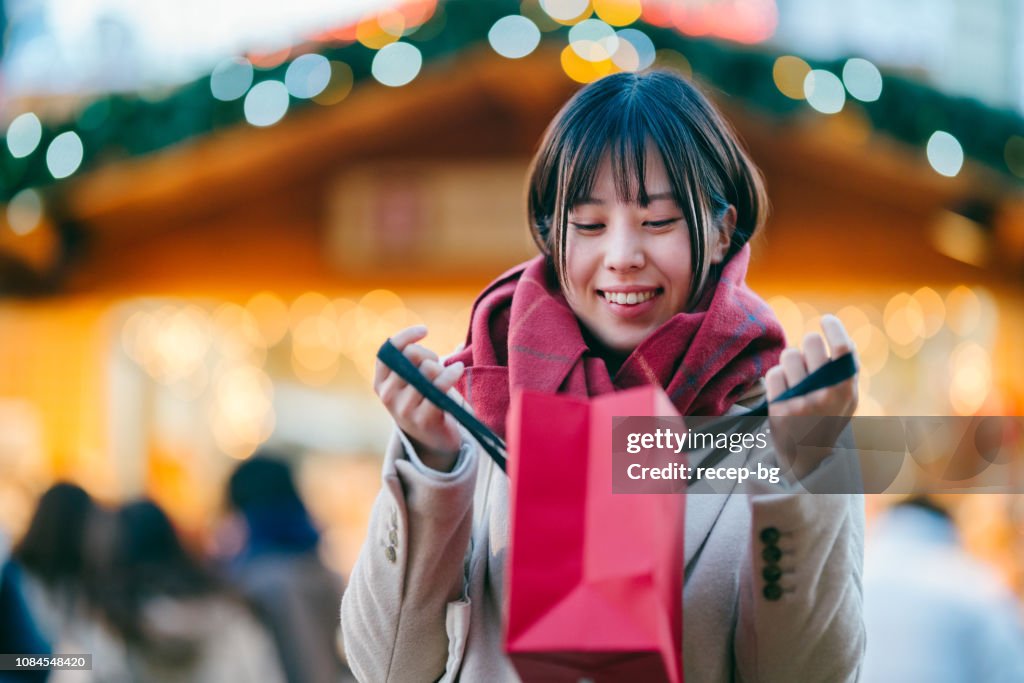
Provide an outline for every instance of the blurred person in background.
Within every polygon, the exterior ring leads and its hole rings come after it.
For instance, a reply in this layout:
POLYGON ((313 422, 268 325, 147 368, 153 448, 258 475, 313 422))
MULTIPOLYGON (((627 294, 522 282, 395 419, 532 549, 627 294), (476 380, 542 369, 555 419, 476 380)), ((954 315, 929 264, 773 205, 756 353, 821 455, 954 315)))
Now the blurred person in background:
POLYGON ((911 497, 879 516, 865 558, 865 620, 868 634, 863 683, 966 683, 980 681, 992 683, 1024 681, 1024 629, 1019 601, 993 569, 971 556, 963 547, 950 514, 930 497, 911 497))
MULTIPOLYGON (((46 655, 50 654, 50 648, 39 631, 20 588, 20 582, 16 576, 16 566, 9 560, 7 538, 0 532, 0 653, 8 653, 46 655)), ((33 671, 11 672, 0 671, 0 683, 15 683, 21 681, 28 683, 36 683, 47 680, 48 671, 33 671)))
POLYGON ((343 592, 343 580, 325 567, 317 552, 320 537, 298 492, 290 468, 277 454, 263 451, 241 464, 231 477, 228 486, 229 503, 245 522, 246 538, 245 546, 234 560, 232 573, 240 589, 255 607, 274 637, 289 683, 335 683, 352 679, 339 654, 337 633, 339 625, 336 607, 343 592))
POLYGON ((56 683, 85 681, 99 683, 279 683, 284 680, 270 639, 244 602, 233 594, 184 549, 167 515, 153 502, 141 501, 129 504, 101 519, 88 536, 96 554, 88 573, 89 594, 102 621, 83 643, 84 651, 94 654, 92 672, 57 672, 63 675, 52 679, 56 683))
POLYGON ((83 592, 83 572, 86 550, 85 533, 87 526, 97 511, 97 507, 88 493, 77 485, 62 482, 54 485, 41 496, 27 531, 13 552, 13 557, 28 604, 45 638, 61 651, 75 643, 76 631, 83 627, 83 621, 88 621, 83 592))

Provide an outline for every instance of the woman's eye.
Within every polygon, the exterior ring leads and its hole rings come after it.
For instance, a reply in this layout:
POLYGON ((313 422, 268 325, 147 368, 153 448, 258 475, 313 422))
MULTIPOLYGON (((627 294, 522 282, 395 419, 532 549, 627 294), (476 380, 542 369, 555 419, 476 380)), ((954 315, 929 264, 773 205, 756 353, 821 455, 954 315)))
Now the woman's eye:
POLYGON ((604 224, 596 223, 591 223, 571 222, 571 225, 576 229, 580 231, 593 231, 598 230, 604 227, 604 224))
POLYGON ((675 223, 681 219, 677 218, 671 218, 663 220, 655 221, 646 221, 644 225, 655 228, 662 228, 667 227, 675 223))

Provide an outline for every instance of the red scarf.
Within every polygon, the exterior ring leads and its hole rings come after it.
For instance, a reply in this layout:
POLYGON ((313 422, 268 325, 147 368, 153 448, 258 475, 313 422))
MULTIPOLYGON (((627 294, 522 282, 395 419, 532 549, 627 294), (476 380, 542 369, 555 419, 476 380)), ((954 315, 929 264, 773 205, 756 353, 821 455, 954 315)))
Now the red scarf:
POLYGON ((457 387, 483 422, 503 437, 512 387, 585 397, 652 383, 663 387, 681 415, 721 415, 777 362, 784 345, 783 332, 771 310, 744 282, 751 251, 748 244, 727 262, 715 287, 710 289, 693 311, 676 314, 635 348, 612 379, 605 362, 587 347, 578 321, 566 301, 542 255, 507 271, 483 291, 474 304, 465 348, 447 361, 462 361, 468 369, 457 387))

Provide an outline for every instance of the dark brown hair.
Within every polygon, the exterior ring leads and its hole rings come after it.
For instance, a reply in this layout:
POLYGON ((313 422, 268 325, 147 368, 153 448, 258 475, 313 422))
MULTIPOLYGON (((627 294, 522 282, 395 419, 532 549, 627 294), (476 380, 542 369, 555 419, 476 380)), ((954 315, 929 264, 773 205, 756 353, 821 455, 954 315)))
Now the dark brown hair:
POLYGON ((689 307, 695 304, 713 272, 707 249, 729 206, 736 206, 737 218, 727 259, 740 249, 766 220, 767 203, 762 176, 721 114, 695 86, 677 74, 663 70, 642 73, 618 73, 588 84, 571 98, 548 127, 531 167, 528 191, 528 211, 533 239, 551 262, 564 289, 566 231, 570 209, 591 193, 603 155, 609 152, 619 200, 648 205, 645 170, 648 141, 653 144, 664 160, 674 197, 683 210, 690 233, 693 277, 689 307))
POLYGON ((88 493, 77 485, 63 482, 54 485, 42 495, 28 529, 13 553, 18 562, 45 583, 51 586, 61 582, 77 583, 82 579, 85 527, 97 508, 88 493))

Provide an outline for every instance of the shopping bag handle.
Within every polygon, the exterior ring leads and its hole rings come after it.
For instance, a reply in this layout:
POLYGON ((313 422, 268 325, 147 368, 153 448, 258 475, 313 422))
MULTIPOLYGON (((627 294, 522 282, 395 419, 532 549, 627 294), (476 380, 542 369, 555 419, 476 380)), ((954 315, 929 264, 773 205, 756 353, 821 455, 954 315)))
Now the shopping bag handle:
MULTIPOLYGON (((381 346, 377 354, 377 358, 420 392, 423 396, 437 407, 450 414, 476 439, 502 471, 506 471, 506 443, 488 427, 439 389, 419 371, 417 367, 388 339, 381 346)), ((771 401, 765 400, 745 413, 728 416, 729 418, 767 416, 770 403, 776 403, 795 398, 838 384, 854 376, 857 371, 856 360, 851 352, 829 361, 771 401)))
MULTIPOLYGON (((815 391, 835 385, 853 377, 858 370, 855 358, 851 351, 827 362, 795 385, 770 401, 764 400, 753 408, 743 413, 723 417, 693 429, 698 432, 709 432, 720 428, 722 422, 739 418, 768 416, 769 405, 806 395, 815 391)), ((718 450, 707 455, 694 467, 715 467, 730 454, 728 450, 718 450)))
POLYGON ((753 408, 737 417, 760 416, 768 416, 769 403, 776 403, 803 396, 812 392, 838 384, 854 376, 858 370, 855 358, 851 351, 829 361, 824 365, 811 373, 801 381, 770 401, 764 400, 753 408))
POLYGON ((439 389, 421 373, 419 369, 388 339, 381 345, 376 357, 389 368, 418 390, 428 400, 442 410, 452 415, 481 445, 502 471, 506 471, 506 456, 507 448, 505 442, 489 428, 450 397, 439 389))

